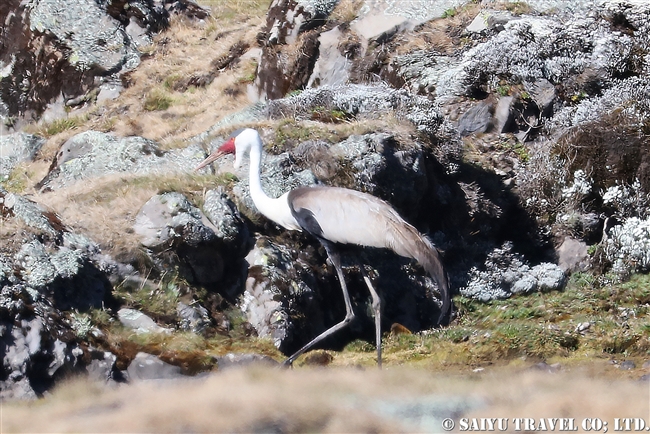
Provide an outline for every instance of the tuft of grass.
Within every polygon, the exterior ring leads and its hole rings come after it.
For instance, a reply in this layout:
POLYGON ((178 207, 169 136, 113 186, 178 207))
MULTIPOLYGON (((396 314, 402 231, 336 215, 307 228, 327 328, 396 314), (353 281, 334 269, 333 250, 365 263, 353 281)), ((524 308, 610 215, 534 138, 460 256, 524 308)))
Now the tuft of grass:
POLYGON ((155 318, 167 318, 176 316, 176 307, 181 295, 181 286, 187 287, 187 285, 179 282, 177 276, 163 276, 156 286, 145 280, 143 284, 136 288, 124 283, 117 285, 112 294, 124 304, 142 311, 150 315, 155 318))
POLYGON ((172 105, 174 101, 172 97, 168 95, 165 91, 159 89, 155 89, 148 93, 145 99, 143 107, 145 111, 163 111, 168 109, 172 105))
POLYGON ((0 186, 6 190, 13 193, 21 193, 27 189, 29 185, 33 182, 32 179, 33 174, 30 172, 24 164, 19 164, 7 175, 0 180, 0 186))
POLYGON ((446 10, 445 10, 442 15, 441 18, 451 18, 455 16, 456 16, 457 12, 455 8, 450 8, 446 10))
POLYGON ((88 121, 88 116, 71 116, 54 120, 50 122, 43 123, 32 130, 31 128, 26 129, 38 135, 49 138, 65 131, 72 130, 81 127, 88 121))
POLYGON ((175 90, 177 86, 177 85, 183 78, 182 74, 176 73, 172 73, 168 75, 167 75, 163 81, 163 86, 166 90, 171 91, 175 90))
POLYGON ((333 109, 329 110, 324 107, 317 106, 313 108, 311 114, 311 119, 317 121, 328 123, 339 123, 347 121, 352 117, 350 114, 342 110, 333 109))
POLYGON ((532 6, 525 2, 516 1, 514 2, 506 2, 504 6, 505 9, 511 12, 515 15, 530 14, 533 10, 532 6))

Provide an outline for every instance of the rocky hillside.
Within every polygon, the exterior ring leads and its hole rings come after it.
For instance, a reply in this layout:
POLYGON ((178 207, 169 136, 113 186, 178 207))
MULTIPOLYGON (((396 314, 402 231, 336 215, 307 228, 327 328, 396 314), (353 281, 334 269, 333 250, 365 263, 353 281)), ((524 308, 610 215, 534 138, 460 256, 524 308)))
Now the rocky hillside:
MULTIPOLYGON (((69 372, 84 372, 108 382, 191 374, 238 362, 279 359, 343 318, 345 311, 338 282, 317 240, 283 230, 258 213, 249 196, 247 170, 237 171, 229 156, 196 173, 193 168, 239 127, 257 128, 266 144, 262 186, 274 198, 297 186, 322 184, 352 188, 386 200, 442 250, 456 304, 437 339, 442 346, 474 346, 471 362, 530 355, 545 357, 593 347, 608 353, 642 355, 650 348, 646 317, 647 285, 617 286, 631 278, 637 283, 650 268, 650 5, 643 1, 482 1, 397 2, 377 0, 299 0, 194 2, 190 0, 94 1, 33 0, 1 3, 0 123, 0 332, 3 363, 0 375, 3 397, 38 397, 69 372), (484 306, 494 306, 530 321, 521 328, 549 339, 527 348, 518 337, 502 352, 503 336, 479 333, 484 306), (556 297, 584 308, 569 319, 551 308, 552 301, 567 284, 556 297), (588 329, 604 339, 592 346, 588 329), (585 298, 603 300, 592 311, 585 298)), ((432 337, 440 310, 438 288, 419 266, 388 252, 363 248, 360 255, 383 298, 382 326, 396 346, 404 336, 432 337)), ((362 273, 353 256, 343 258, 357 320, 323 345, 331 350, 357 344, 362 354, 373 337, 373 318, 362 273)))

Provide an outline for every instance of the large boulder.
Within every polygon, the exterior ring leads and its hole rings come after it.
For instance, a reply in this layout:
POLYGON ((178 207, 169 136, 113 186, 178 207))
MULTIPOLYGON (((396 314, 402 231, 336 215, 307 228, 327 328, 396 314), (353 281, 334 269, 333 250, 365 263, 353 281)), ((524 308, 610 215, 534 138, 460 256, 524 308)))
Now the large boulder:
POLYGON ((38 184, 45 189, 57 189, 84 179, 94 178, 117 173, 137 173, 138 175, 189 172, 204 156, 203 151, 197 144, 180 150, 162 151, 154 141, 137 136, 127 137, 118 137, 114 135, 90 130, 76 135, 64 143, 57 155, 56 160, 46 177, 38 184))
POLYGON ((138 212, 133 228, 159 272, 178 271, 189 283, 216 289, 223 283, 225 274, 236 277, 241 271, 242 261, 250 245, 248 231, 234 205, 225 194, 212 190, 206 196, 204 207, 209 216, 191 204, 183 194, 173 192, 154 196, 138 212))
POLYGON ((0 255, 0 354, 4 355, 0 373, 2 381, 2 398, 31 398, 42 395, 57 379, 69 373, 82 370, 87 363, 84 358, 85 351, 79 338, 87 333, 89 324, 78 314, 92 308, 102 308, 105 302, 110 301, 111 282, 118 282, 134 272, 132 268, 120 264, 103 254, 96 243, 84 236, 70 231, 53 212, 26 198, 0 189, 0 214, 3 220, 2 231, 3 249, 0 255))
POLYGON ((0 179, 6 179, 17 164, 25 161, 29 161, 33 160, 36 154, 45 143, 45 139, 34 135, 23 133, 16 133, 7 135, 0 135, 0 179))

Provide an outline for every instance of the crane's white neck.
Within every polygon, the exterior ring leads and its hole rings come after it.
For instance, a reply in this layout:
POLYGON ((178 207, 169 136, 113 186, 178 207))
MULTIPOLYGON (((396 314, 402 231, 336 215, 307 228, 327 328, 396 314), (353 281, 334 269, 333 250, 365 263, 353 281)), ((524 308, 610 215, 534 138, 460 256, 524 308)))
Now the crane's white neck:
POLYGON ((290 230, 299 230, 301 229, 291 212, 288 202, 288 192, 276 199, 270 197, 262 190, 261 177, 262 143, 258 133, 250 142, 250 161, 249 184, 251 197, 259 212, 276 223, 290 230))

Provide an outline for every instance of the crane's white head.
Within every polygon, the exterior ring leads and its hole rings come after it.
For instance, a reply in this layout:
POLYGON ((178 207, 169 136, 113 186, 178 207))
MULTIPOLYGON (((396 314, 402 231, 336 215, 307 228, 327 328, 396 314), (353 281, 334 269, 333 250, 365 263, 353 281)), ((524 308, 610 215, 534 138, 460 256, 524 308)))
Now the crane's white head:
POLYGON ((249 128, 235 131, 226 142, 225 142, 196 167, 195 170, 198 170, 219 159, 221 156, 229 154, 235 154, 235 159, 234 166, 237 170, 241 166, 243 158, 247 155, 254 146, 262 146, 261 139, 258 132, 256 130, 249 128))

